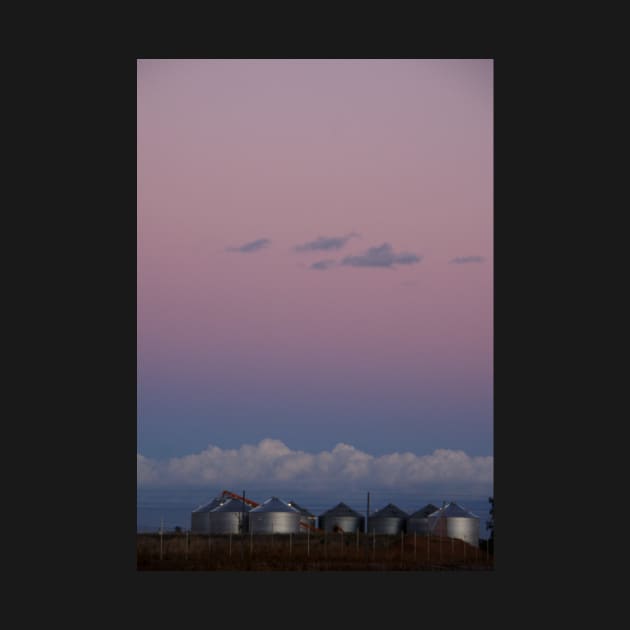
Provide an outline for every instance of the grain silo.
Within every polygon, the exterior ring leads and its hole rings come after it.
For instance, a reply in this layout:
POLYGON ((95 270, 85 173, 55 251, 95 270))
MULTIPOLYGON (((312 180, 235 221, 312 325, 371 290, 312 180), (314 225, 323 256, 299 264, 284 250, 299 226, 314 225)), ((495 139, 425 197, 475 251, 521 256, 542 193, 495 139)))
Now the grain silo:
POLYGON ((479 543, 479 526, 480 520, 478 516, 460 506, 452 501, 428 516, 428 522, 431 535, 442 536, 463 540, 473 546, 478 547, 479 543))
POLYGON ((301 515, 301 523, 308 526, 312 528, 316 528, 316 523, 317 517, 308 510, 300 506, 295 502, 295 501, 291 500, 286 503, 292 508, 297 510, 301 515))
POLYGON ((424 535, 429 533, 429 527, 428 516, 439 509, 438 507, 432 504, 427 504, 427 505, 410 515, 407 520, 406 527, 406 533, 415 533, 424 535))
POLYGON ((358 530, 362 532, 364 528, 364 517, 352 509, 341 501, 340 503, 320 515, 319 520, 319 527, 328 532, 332 532, 341 531, 345 533, 354 533, 358 530))
POLYGON ((251 510, 248 515, 249 521, 249 531, 254 534, 287 534, 291 533, 295 534, 300 532, 300 521, 302 517, 301 513, 277 497, 270 497, 259 506, 251 510))
POLYGON ((209 534, 209 516, 210 512, 221 504, 223 500, 220 496, 208 503, 200 506, 193 510, 191 514, 191 533, 198 534, 209 534))
POLYGON ((232 498, 228 498, 223 500, 220 504, 210 511, 208 515, 209 525, 209 533, 214 534, 237 534, 247 532, 247 522, 248 514, 251 508, 241 500, 232 498))
POLYGON ((391 503, 383 508, 374 512, 368 519, 368 533, 385 534, 398 534, 404 530, 408 514, 391 503))

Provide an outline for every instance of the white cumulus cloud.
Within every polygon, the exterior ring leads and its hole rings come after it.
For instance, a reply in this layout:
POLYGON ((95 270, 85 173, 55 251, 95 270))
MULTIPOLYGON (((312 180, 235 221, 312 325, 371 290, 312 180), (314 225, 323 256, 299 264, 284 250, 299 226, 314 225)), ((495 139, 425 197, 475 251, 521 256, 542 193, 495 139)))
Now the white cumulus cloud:
POLYGON ((460 450, 438 449, 431 454, 419 455, 409 452, 396 452, 378 456, 363 452, 348 444, 338 443, 332 450, 313 453, 291 449, 279 440, 267 438, 255 445, 245 444, 237 449, 224 449, 211 445, 201 452, 164 460, 156 460, 137 454, 137 482, 139 487, 165 487, 214 485, 224 487, 250 487, 274 485, 279 488, 298 487, 313 490, 332 487, 363 488, 431 489, 454 488, 464 491, 492 486, 494 461, 492 456, 471 456, 460 450))

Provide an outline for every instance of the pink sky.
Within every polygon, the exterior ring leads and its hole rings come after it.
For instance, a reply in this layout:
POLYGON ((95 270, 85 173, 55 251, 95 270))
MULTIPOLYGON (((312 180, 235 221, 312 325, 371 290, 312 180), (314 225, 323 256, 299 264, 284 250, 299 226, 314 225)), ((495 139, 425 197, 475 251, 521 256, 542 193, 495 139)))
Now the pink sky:
MULTIPOLYGON (((305 408, 315 396, 336 401, 329 411, 346 433, 354 429, 362 407, 389 396, 406 405, 405 428, 417 407, 414 443, 420 445, 428 422, 441 447, 448 448, 473 426, 480 436, 469 448, 481 454, 491 454, 493 167, 492 60, 146 60, 138 62, 138 319, 140 399, 139 439, 148 453, 170 429, 159 399, 203 401, 189 427, 200 442, 230 443, 224 418, 239 397, 264 396, 270 418, 252 421, 252 437, 285 437, 274 423, 287 399, 303 394, 305 408), (308 267, 312 262, 360 254, 387 241, 396 252, 411 252, 423 257, 420 263, 385 268, 338 266, 319 272, 308 267), (353 232, 360 233, 338 251, 299 253, 292 248, 321 236, 340 236, 353 232), (457 405, 449 428, 440 433, 425 406, 428 399, 457 405), (271 245, 257 252, 241 253, 225 249, 266 237, 271 245), (481 255, 483 263, 452 264, 452 258, 481 255)), ((188 407, 184 404, 177 423, 186 432, 188 407)), ((244 418, 238 428, 246 436, 249 425, 244 418)), ((374 441, 378 441, 378 420, 373 420, 374 441)), ((298 434, 308 443, 309 428, 298 434)))

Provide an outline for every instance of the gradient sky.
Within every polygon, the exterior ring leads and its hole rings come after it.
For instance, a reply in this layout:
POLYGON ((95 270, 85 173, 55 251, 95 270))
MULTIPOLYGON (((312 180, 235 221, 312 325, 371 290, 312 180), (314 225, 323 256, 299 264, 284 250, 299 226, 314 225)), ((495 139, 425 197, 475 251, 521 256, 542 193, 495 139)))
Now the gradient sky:
POLYGON ((204 450, 210 443, 226 450, 270 438, 307 452, 330 450, 341 441, 373 455, 409 451, 423 456, 437 449, 461 449, 470 456, 493 455, 492 349, 493 153, 493 60, 139 60, 137 77, 138 363, 138 453, 151 458, 179 457, 204 450))

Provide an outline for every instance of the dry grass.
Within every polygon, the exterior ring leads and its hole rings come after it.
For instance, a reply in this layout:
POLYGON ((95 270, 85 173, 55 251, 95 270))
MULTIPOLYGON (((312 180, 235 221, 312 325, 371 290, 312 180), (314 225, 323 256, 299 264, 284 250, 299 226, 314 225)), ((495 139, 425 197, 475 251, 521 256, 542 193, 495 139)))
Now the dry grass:
POLYGON ((223 536, 191 535, 187 538, 186 533, 164 535, 161 543, 159 534, 137 534, 137 570, 276 571, 362 571, 473 570, 493 569, 493 557, 481 549, 473 547, 458 539, 417 536, 415 546, 413 535, 406 535, 402 546, 400 536, 372 535, 360 534, 358 550, 355 534, 312 535, 309 540, 305 534, 296 535, 236 536, 223 536))

